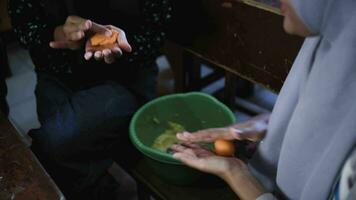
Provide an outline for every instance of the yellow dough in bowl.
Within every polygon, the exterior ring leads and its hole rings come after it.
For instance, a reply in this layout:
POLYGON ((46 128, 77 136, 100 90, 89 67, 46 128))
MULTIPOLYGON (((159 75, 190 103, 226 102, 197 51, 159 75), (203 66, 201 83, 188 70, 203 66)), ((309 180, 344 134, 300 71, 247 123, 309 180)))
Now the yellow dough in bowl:
POLYGON ((152 148, 164 152, 166 152, 168 148, 174 144, 178 143, 180 141, 176 138, 176 134, 185 131, 185 128, 181 125, 177 123, 172 122, 168 122, 168 124, 169 128, 166 130, 156 138, 152 145, 152 148))

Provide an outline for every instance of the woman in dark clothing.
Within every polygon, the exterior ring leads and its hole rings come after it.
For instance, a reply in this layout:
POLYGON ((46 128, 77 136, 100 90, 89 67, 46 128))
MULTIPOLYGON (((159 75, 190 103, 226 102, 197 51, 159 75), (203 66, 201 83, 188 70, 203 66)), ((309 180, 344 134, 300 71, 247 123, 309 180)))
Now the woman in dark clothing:
POLYGON ((122 146, 128 146, 128 124, 131 116, 141 104, 153 98, 155 94, 157 68, 155 61, 165 36, 165 26, 170 18, 171 7, 168 0, 118 0, 85 1, 81 0, 52 1, 48 0, 11 0, 9 10, 15 33, 21 44, 29 50, 32 60, 36 67, 38 82, 36 88, 37 110, 41 128, 32 132, 33 143, 32 148, 50 174, 65 194, 68 199, 113 199, 115 187, 111 189, 107 187, 103 189, 99 187, 101 178, 106 176, 107 170, 114 160, 124 164, 133 157, 133 153, 118 148, 122 146), (106 25, 110 25, 121 33, 115 49, 107 49, 103 51, 90 51, 84 46, 91 34, 98 32, 111 33, 106 25))

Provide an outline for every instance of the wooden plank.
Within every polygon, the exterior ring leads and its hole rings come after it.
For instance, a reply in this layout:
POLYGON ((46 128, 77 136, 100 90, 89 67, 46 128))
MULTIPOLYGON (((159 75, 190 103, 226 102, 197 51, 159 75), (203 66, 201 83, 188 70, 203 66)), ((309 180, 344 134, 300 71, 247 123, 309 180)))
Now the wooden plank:
POLYGON ((273 13, 279 15, 281 15, 280 6, 280 1, 278 0, 236 0, 248 5, 273 13))
POLYGON ((20 136, 6 118, 0 112, 0 187, 0 199, 5 200, 15 199, 16 200, 64 200, 64 197, 55 184, 26 145, 21 141, 20 136))

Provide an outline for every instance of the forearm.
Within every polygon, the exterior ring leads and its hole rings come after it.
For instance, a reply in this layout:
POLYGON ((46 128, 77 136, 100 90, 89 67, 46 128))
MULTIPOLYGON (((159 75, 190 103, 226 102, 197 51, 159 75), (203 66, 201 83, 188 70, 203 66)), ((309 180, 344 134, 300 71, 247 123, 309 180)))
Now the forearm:
POLYGON ((222 176, 222 177, 229 185, 234 192, 238 195, 240 199, 247 200, 254 200, 256 199, 266 192, 265 188, 262 185, 247 169, 242 172, 240 171, 242 170, 236 170, 232 169, 227 173, 222 176))

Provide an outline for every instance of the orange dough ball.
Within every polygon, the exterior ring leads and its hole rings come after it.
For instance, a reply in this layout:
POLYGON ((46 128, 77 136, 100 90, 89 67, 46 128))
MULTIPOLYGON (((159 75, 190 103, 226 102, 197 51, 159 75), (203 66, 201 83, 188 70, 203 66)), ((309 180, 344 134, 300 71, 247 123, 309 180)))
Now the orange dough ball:
POLYGON ((235 147, 233 143, 233 142, 225 140, 216 140, 214 143, 214 145, 215 153, 220 156, 234 156, 235 151, 235 147))

